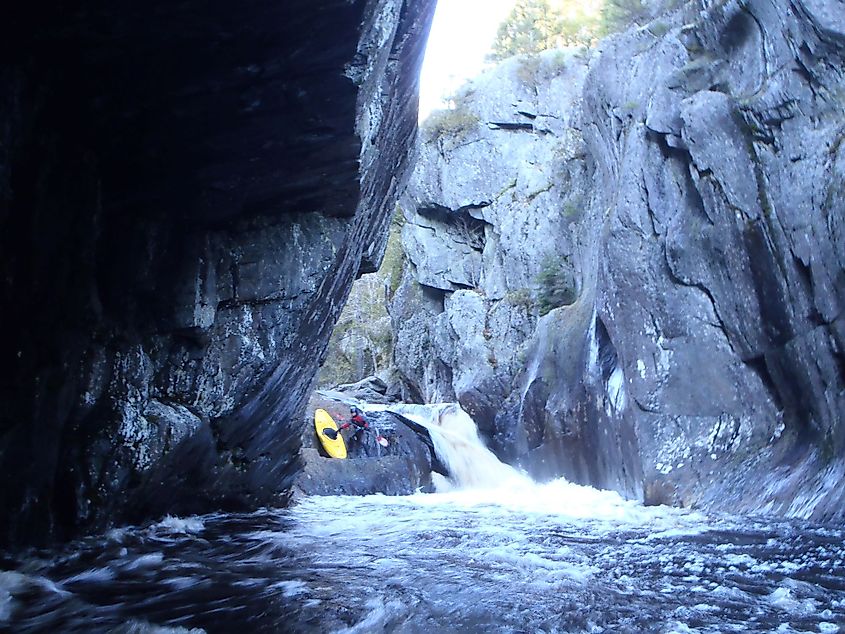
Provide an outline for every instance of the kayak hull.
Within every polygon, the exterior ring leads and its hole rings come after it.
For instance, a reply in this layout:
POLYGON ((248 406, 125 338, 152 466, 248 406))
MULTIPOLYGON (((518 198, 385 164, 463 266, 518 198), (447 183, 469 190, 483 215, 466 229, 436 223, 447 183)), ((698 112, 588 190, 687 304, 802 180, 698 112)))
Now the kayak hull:
POLYGON ((323 409, 316 409, 315 414, 315 430, 318 438, 326 454, 332 458, 341 459, 347 458, 347 450, 342 435, 337 433, 336 438, 332 439, 322 431, 326 429, 337 431, 339 428, 329 413, 323 409))

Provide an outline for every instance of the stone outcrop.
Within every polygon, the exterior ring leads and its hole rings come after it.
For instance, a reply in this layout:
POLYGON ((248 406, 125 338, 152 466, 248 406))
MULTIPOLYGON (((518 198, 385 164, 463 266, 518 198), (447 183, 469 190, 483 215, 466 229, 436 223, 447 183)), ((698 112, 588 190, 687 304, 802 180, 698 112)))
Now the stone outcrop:
POLYGON ((337 423, 350 419, 348 404, 334 395, 318 393, 310 399, 301 428, 301 446, 299 454, 303 467, 296 475, 292 487, 294 499, 304 495, 365 495, 379 493, 389 495, 409 495, 421 490, 432 491, 432 467, 442 470, 433 449, 432 441, 426 430, 401 416, 385 411, 370 411, 365 414, 371 429, 354 439, 351 428, 341 432, 348 451, 348 459, 334 459, 325 455, 314 432, 313 412, 318 407, 327 410, 337 423), (389 442, 385 448, 376 441, 377 434, 382 436, 389 442))
POLYGON ((296 0, 231 5, 199 3, 57 3, 52 7, 3 9, 0 78, 0 203, 2 282, 0 469, 2 477, 0 542, 37 542, 157 515, 280 502, 298 466, 299 420, 327 341, 355 275, 377 268, 416 129, 417 76, 434 2, 390 0, 307 2, 296 0))
POLYGON ((843 115, 845 30, 840 3, 830 0, 691 2, 600 44, 583 76, 578 60, 550 55, 511 61, 471 85, 457 106, 468 126, 442 125, 425 144, 410 193, 405 243, 411 267, 392 307, 397 330, 397 361, 408 395, 423 399, 456 398, 473 413, 497 453, 539 475, 565 475, 575 481, 611 487, 650 502, 820 517, 842 517, 845 392, 842 307, 845 284, 843 115), (526 86, 526 64, 532 64, 537 81, 526 86), (554 74, 555 56, 564 69, 554 74))

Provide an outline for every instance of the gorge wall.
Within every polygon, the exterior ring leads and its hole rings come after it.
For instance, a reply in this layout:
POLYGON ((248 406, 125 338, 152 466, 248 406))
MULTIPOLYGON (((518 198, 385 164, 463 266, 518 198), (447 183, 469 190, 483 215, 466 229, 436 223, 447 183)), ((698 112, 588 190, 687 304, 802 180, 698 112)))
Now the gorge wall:
POLYGON ((453 111, 432 120, 404 207, 408 220, 402 236, 410 265, 390 307, 397 335, 396 360, 408 398, 458 401, 475 416, 496 453, 541 477, 564 475, 577 482, 612 488, 650 502, 822 518, 843 517, 845 466, 845 357, 842 309, 845 290, 845 76, 845 7, 840 0, 695 1, 657 12, 650 23, 604 41, 596 51, 554 52, 509 60, 463 89, 453 111))
POLYGON ((378 268, 388 223, 403 182, 416 129, 418 74, 434 0, 347 0, 316 3, 297 1, 236 4, 191 1, 178 3, 57 3, 36 9, 5 8, 0 23, 0 203, 2 283, 0 450, 0 543, 37 543, 165 513, 185 513, 279 502, 297 466, 299 426, 290 424, 300 416, 333 325, 356 274, 378 268))

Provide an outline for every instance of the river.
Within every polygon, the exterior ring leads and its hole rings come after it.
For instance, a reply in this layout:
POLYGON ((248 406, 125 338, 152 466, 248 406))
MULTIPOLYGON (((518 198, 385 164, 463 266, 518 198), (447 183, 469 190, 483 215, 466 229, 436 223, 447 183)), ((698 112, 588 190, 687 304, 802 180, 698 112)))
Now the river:
MULTIPOLYGON (((787 632, 845 633, 845 530, 841 527, 761 517, 717 516, 664 507, 646 507, 613 494, 560 481, 537 485, 505 465, 500 474, 469 485, 458 480, 440 483, 445 492, 398 497, 311 497, 288 509, 267 509, 248 514, 218 514, 187 518, 171 518, 147 527, 126 528, 74 542, 61 549, 5 556, 0 574, 0 627, 17 632, 433 632, 658 633, 787 632)), ((454 446, 466 454, 466 438, 454 446)))

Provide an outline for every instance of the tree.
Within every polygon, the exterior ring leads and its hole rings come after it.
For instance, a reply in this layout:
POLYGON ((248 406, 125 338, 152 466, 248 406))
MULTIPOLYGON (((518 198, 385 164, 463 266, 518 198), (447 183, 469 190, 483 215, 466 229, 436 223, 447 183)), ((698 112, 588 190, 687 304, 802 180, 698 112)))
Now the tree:
POLYGON ((572 304, 577 298, 577 288, 573 273, 568 258, 559 258, 552 256, 547 256, 542 262, 540 271, 536 277, 537 289, 537 302, 540 315, 544 315, 558 307, 572 304))
POLYGON ((601 11, 602 35, 608 34, 621 31, 636 23, 643 23, 649 19, 649 15, 648 10, 642 0, 604 0, 601 11))
POLYGON ((597 0, 590 1, 584 0, 518 0, 509 15, 499 28, 490 58, 498 61, 514 55, 537 53, 544 50, 575 45, 588 45, 596 39, 601 27, 600 10, 601 2, 597 0))

